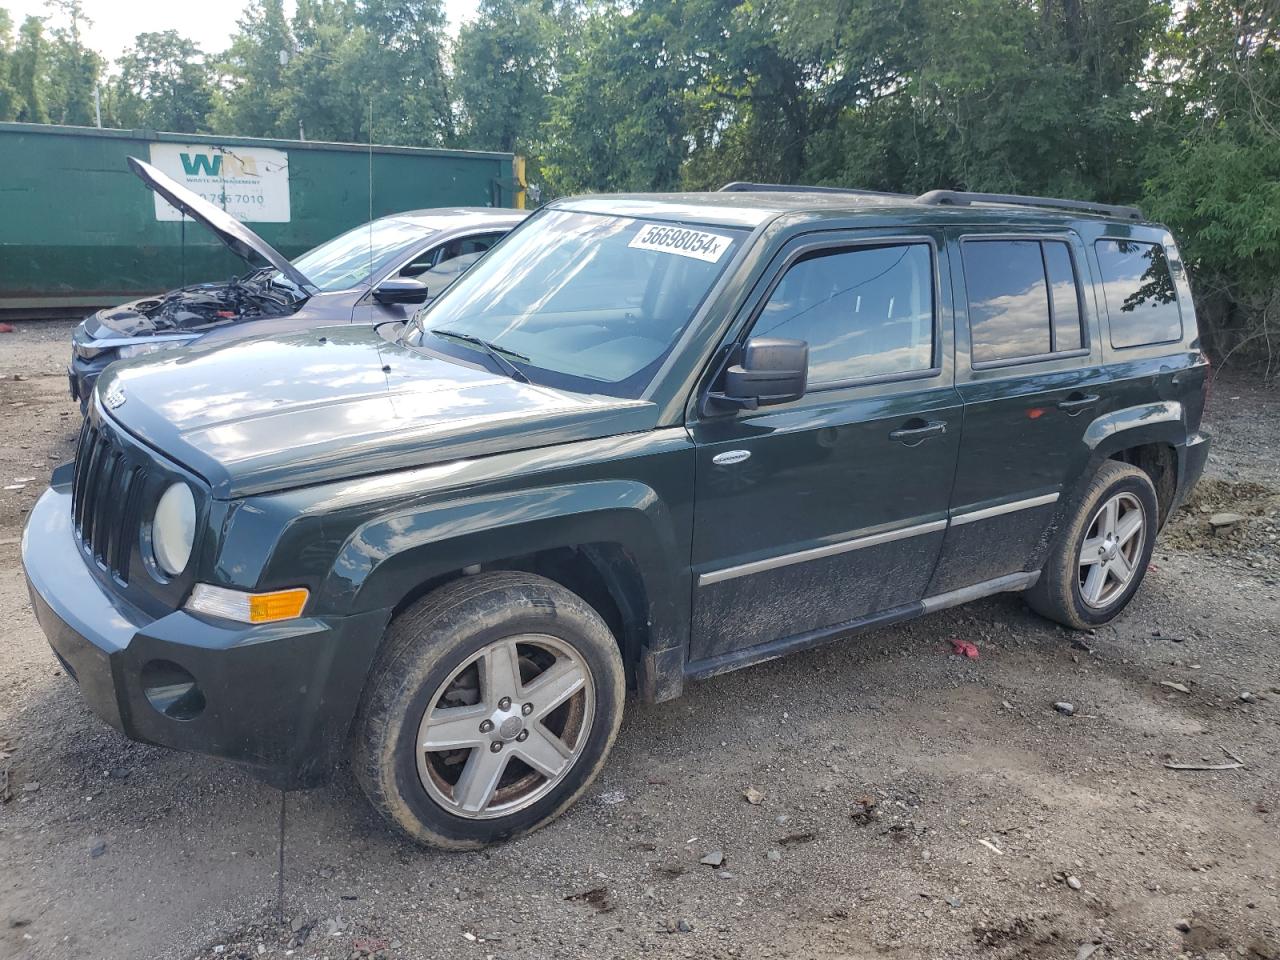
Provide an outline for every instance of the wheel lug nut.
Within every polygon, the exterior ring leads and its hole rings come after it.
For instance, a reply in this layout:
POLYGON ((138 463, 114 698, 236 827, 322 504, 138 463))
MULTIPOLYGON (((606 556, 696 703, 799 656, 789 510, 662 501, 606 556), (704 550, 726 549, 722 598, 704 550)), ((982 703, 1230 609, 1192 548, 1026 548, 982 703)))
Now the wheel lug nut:
POLYGON ((503 745, 501 741, 494 741, 490 746, 491 752, 497 753, 501 751, 503 745))
POLYGON ((527 730, 523 730, 517 735, 516 740, 519 742, 523 742, 527 739, 529 734, 527 730))
POLYGON ((533 703, 525 703, 522 707, 521 711, 523 715, 527 716, 531 714, 533 710, 533 703))
POLYGON ((511 699, 507 697, 502 697, 499 702, 498 705, 500 709, 505 710, 509 709, 511 705, 511 699))
POLYGON ((493 722, 489 720, 486 720, 481 723, 479 728, 481 733, 490 733, 494 728, 493 722))

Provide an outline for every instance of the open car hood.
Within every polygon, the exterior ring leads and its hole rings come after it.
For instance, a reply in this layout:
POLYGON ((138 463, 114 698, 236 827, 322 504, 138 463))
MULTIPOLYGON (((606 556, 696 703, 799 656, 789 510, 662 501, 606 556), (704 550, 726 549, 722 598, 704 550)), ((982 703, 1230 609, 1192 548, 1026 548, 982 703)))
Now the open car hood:
POLYGON ((307 294, 317 293, 319 289, 288 260, 240 221, 228 213, 179 184, 148 163, 130 156, 127 161, 134 173, 152 190, 181 212, 204 225, 234 253, 252 266, 259 266, 261 260, 276 268, 307 294))

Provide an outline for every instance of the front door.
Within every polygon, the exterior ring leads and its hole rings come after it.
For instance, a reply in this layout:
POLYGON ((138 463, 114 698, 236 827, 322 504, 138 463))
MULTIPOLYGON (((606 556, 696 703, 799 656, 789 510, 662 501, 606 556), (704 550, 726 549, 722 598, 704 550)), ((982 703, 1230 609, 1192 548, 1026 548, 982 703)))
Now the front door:
POLYGON ((690 669, 696 676, 804 644, 914 604, 923 597, 942 543, 960 433, 961 404, 953 386, 950 306, 934 235, 879 237, 859 232, 797 240, 780 254, 763 292, 750 303, 738 339, 766 336, 805 340, 810 348, 809 391, 799 400, 756 410, 696 416, 689 425, 696 447, 696 494, 693 551, 694 590, 690 669))

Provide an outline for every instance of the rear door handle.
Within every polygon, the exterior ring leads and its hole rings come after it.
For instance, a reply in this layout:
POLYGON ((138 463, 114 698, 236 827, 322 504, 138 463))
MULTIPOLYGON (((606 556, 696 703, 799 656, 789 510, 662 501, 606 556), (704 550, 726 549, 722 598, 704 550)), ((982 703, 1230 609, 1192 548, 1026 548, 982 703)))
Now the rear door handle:
POLYGON ((890 440, 912 446, 917 444, 931 437, 943 435, 946 431, 946 423, 942 421, 935 421, 927 422, 918 419, 909 421, 908 425, 890 432, 888 436, 890 440))
POLYGON ((1073 416, 1086 409, 1095 405, 1101 398, 1097 395, 1084 395, 1074 393, 1057 404, 1058 408, 1073 416))

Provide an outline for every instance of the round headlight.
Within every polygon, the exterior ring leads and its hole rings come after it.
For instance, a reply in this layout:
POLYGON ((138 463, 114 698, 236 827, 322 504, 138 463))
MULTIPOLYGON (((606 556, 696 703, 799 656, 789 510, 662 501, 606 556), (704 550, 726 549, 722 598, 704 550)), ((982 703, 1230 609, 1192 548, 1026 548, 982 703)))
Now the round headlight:
POLYGON ((167 574, 176 576, 184 570, 190 558, 195 532, 195 503, 193 494, 186 483, 179 481, 171 485, 160 498, 155 511, 152 527, 152 546, 155 559, 159 567, 167 574))

